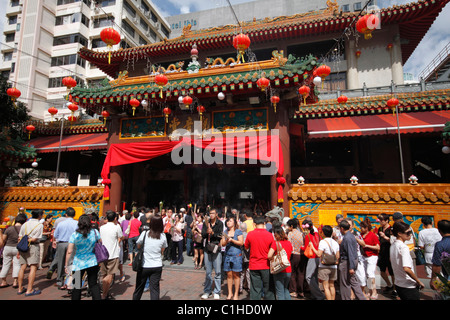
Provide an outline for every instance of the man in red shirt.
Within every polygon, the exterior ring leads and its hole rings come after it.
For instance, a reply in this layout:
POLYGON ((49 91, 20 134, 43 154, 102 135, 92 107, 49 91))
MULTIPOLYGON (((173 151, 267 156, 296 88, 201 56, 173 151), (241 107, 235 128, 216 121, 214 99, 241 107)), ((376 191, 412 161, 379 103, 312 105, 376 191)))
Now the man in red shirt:
POLYGON ((265 229, 265 217, 259 215, 254 217, 255 230, 247 234, 246 240, 244 245, 247 250, 250 249, 249 267, 250 273, 250 281, 251 285, 250 292, 250 300, 261 300, 263 290, 264 288, 264 300, 274 300, 275 298, 273 287, 273 281, 270 276, 270 266, 268 258, 268 253, 274 240, 273 235, 265 229))

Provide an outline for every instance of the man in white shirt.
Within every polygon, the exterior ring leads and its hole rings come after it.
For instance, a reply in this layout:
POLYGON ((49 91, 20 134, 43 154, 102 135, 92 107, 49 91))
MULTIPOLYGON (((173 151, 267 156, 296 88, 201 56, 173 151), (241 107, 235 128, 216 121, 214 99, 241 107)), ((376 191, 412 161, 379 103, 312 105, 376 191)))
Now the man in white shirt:
POLYGON ((111 298, 108 292, 112 283, 114 275, 119 271, 119 265, 120 243, 123 239, 123 234, 120 225, 116 224, 117 214, 110 210, 106 212, 107 223, 100 227, 100 234, 103 245, 105 246, 109 254, 109 257, 107 261, 100 264, 101 269, 100 271, 102 278, 102 284, 103 288, 102 297, 104 299, 111 298))
POLYGON ((39 295, 41 291, 37 289, 33 289, 36 273, 38 267, 40 254, 39 240, 42 236, 43 228, 43 224, 39 223, 39 221, 43 214, 43 210, 33 210, 31 219, 30 219, 21 226, 19 233, 19 240, 25 235, 28 235, 29 247, 28 252, 22 252, 18 251, 17 257, 20 258, 21 267, 18 276, 18 294, 22 294, 25 293, 25 296, 39 295), (29 265, 30 269, 28 280, 27 289, 23 289, 23 282, 26 270, 29 265))
POLYGON ((442 237, 437 228, 434 228, 433 226, 431 217, 425 216, 421 218, 424 229, 419 232, 418 239, 418 245, 420 249, 424 250, 425 264, 425 270, 428 278, 431 278, 432 274, 432 258, 436 242, 441 241, 442 237))

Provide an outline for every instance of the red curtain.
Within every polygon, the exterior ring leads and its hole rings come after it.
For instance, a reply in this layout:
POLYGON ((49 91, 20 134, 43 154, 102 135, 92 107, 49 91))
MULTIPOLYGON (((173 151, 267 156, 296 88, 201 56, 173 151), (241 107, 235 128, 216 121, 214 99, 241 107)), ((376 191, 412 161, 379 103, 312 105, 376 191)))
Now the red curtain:
POLYGON ((279 178, 283 176, 284 168, 283 156, 280 142, 278 136, 251 136, 249 137, 241 137, 205 139, 193 139, 185 138, 179 141, 166 141, 144 142, 121 144, 112 144, 109 149, 102 169, 101 175, 105 185, 104 196, 104 200, 109 200, 109 185, 111 181, 109 177, 111 167, 116 166, 146 161, 171 152, 178 147, 191 145, 226 155, 236 157, 243 157, 249 159, 253 159, 274 162, 277 168, 277 182, 280 184, 278 190, 278 199, 281 203, 283 199, 282 187, 280 183, 279 178))

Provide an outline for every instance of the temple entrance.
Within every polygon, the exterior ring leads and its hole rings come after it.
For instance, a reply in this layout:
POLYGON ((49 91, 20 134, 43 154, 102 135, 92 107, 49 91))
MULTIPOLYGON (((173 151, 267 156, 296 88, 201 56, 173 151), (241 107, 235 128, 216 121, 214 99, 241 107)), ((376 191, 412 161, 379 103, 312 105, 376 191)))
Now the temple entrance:
POLYGON ((125 166, 124 188, 127 190, 123 196, 127 206, 134 202, 137 206, 158 207, 161 201, 167 206, 178 209, 191 203, 204 208, 208 205, 220 208, 236 208, 241 210, 245 207, 254 209, 256 203, 258 208, 270 208, 271 184, 270 185, 271 175, 261 175, 261 166, 248 164, 220 165, 215 164, 211 165, 202 164, 196 165, 177 165, 172 162, 169 155, 164 155, 148 161, 125 166))

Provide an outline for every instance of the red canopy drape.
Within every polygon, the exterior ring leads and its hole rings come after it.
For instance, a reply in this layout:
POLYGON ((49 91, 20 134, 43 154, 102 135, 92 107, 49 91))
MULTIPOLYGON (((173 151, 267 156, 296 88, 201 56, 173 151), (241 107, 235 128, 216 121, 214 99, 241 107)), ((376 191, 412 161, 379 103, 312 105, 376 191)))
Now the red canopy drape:
MULTIPOLYGON (((102 169, 101 175, 105 185, 104 196, 104 200, 109 200, 109 190, 111 181, 109 177, 111 167, 116 166, 146 161, 168 153, 179 147, 191 145, 233 157, 239 157, 274 162, 277 169, 277 176, 282 178, 284 170, 283 156, 280 142, 278 136, 269 136, 262 135, 262 136, 213 138, 209 139, 194 139, 184 138, 179 141, 157 141, 120 144, 112 144, 109 149, 102 169)), ((277 181, 280 185, 278 191, 278 198, 281 203, 283 200, 282 188, 277 177, 277 181)))

